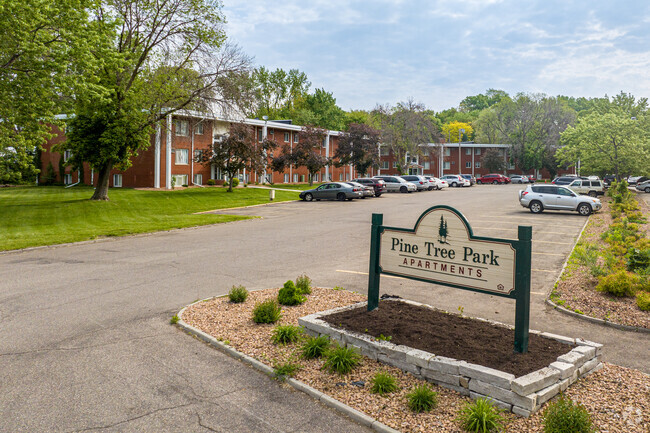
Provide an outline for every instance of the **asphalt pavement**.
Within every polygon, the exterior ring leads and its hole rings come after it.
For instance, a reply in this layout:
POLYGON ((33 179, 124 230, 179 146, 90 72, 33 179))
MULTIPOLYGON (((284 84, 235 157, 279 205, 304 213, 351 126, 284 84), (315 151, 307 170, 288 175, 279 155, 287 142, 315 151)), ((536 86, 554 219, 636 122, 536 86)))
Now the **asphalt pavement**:
MULTIPOLYGON (((516 199, 519 186, 485 186, 408 194, 388 194, 379 198, 344 202, 292 202, 226 212, 262 216, 258 219, 110 240, 0 254, 0 432, 161 431, 191 431, 352 432, 369 430, 213 349, 168 324, 170 317, 195 300, 226 293, 234 283, 252 290, 281 286, 283 282, 306 272, 318 286, 342 286, 362 293, 366 292, 371 213, 384 213, 384 225, 411 228, 420 214, 434 204, 447 204, 462 211, 478 236, 515 237, 517 225, 533 225, 533 263, 531 309, 531 328, 605 343, 604 360, 650 373, 647 356, 650 351, 650 336, 607 328, 563 315, 543 303, 586 220, 575 213, 546 212, 537 216, 520 207, 516 199)), ((514 324, 514 301, 488 295, 382 276, 380 293, 390 293, 452 311, 462 308, 466 314, 514 324)))

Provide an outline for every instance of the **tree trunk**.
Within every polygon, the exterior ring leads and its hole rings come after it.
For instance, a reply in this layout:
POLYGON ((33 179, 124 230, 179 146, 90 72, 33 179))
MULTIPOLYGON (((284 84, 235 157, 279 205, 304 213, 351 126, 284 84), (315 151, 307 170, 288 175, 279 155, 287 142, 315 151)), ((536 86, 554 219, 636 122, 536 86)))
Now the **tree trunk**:
POLYGON ((91 200, 98 200, 109 201, 108 192, 110 173, 112 167, 112 163, 108 163, 100 168, 98 175, 98 183, 91 200))

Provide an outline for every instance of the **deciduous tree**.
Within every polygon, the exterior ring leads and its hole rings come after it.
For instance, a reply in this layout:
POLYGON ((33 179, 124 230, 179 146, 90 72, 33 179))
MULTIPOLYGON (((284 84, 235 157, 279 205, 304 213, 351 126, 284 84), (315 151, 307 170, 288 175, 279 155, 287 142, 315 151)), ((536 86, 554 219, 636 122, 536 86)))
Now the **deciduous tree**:
POLYGON ((298 134, 298 142, 294 144, 293 149, 288 145, 284 145, 281 153, 272 160, 271 166, 274 171, 282 172, 291 165, 295 168, 303 167, 307 168, 309 175, 309 185, 313 184, 314 175, 332 162, 322 152, 324 141, 327 135, 327 131, 321 128, 306 125, 298 134))
POLYGON ((471 124, 462 122, 453 121, 442 126, 442 137, 446 139, 449 142, 459 142, 459 137, 463 141, 469 141, 469 138, 474 136, 474 130, 471 124), (463 130, 460 134, 458 133, 463 130))
POLYGON ((336 165, 340 166, 348 164, 352 164, 361 177, 365 176, 368 170, 372 167, 379 168, 379 161, 378 146, 380 139, 380 132, 369 125, 352 123, 349 127, 348 131, 340 134, 337 148, 334 156, 337 160, 336 165))

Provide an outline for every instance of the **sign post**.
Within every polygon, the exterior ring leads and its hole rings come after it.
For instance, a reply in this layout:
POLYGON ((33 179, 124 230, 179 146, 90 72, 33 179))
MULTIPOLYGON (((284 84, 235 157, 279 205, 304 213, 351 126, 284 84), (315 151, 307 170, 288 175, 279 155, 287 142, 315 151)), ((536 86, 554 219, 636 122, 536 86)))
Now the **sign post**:
POLYGON ((409 229, 383 226, 383 214, 372 214, 368 298, 368 312, 378 307, 380 279, 381 273, 514 299, 516 303, 515 322, 515 351, 521 353, 527 352, 529 322, 531 251, 532 230, 531 226, 519 226, 518 240, 500 239, 474 236, 471 227, 463 215, 455 209, 444 205, 428 208, 418 219, 413 229, 409 229))

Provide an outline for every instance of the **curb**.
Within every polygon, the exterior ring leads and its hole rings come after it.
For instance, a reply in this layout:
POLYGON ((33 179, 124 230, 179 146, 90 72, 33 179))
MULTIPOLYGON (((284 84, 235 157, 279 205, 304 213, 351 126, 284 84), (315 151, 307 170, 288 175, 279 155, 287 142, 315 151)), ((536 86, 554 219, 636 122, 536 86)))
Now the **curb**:
POLYGON ((564 273, 571 255, 574 251, 575 247, 580 240, 590 220, 591 216, 588 217, 580 233, 577 238, 571 251, 567 257, 563 265, 560 273, 556 279, 552 289, 549 292, 545 299, 545 303, 561 313, 577 318, 581 320, 613 328, 624 331, 631 332, 647 333, 650 334, 650 329, 613 323, 609 321, 577 313, 554 303, 550 298, 553 291, 564 273))
MULTIPOLYGON (((304 383, 292 378, 288 378, 285 382, 297 391, 303 392, 316 401, 348 417, 357 423, 370 428, 381 433, 399 433, 399 431, 383 424, 368 415, 349 406, 311 387, 304 383)), ((276 377, 273 368, 243 353, 238 351, 204 332, 186 323, 182 320, 182 316, 185 310, 192 305, 215 298, 212 297, 194 302, 181 309, 177 315, 179 319, 176 325, 191 335, 195 336, 201 340, 232 357, 245 363, 257 370, 271 377, 276 377)))

